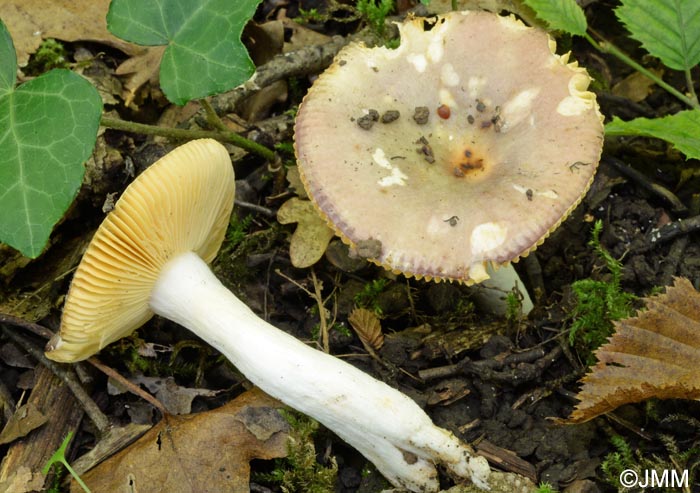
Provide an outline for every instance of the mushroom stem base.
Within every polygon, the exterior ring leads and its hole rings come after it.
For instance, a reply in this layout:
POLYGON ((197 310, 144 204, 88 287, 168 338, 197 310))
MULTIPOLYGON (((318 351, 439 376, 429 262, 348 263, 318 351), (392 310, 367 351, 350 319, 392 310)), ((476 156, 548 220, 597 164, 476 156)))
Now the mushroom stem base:
POLYGON ((485 459, 474 455, 473 450, 446 430, 435 426, 425 412, 409 397, 347 363, 310 347, 259 318, 219 282, 205 263, 195 253, 185 253, 171 260, 162 271, 150 300, 150 307, 156 313, 188 328, 222 353, 252 382, 263 390, 291 407, 316 419, 369 459, 387 479, 395 485, 417 492, 430 492, 440 490, 435 465, 440 462, 459 477, 469 478, 481 488, 488 489, 489 466, 485 459))

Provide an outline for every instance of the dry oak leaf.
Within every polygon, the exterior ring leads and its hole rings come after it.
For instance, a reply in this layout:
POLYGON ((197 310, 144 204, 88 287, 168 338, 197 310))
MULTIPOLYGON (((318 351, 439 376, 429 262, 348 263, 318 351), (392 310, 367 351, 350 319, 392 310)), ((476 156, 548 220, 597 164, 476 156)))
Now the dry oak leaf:
POLYGON ((290 249, 290 258, 293 265, 298 268, 303 268, 312 266, 322 257, 334 233, 314 208, 311 202, 307 200, 302 200, 297 197, 293 197, 287 201, 278 209, 277 218, 281 224, 298 223, 297 227, 291 238, 290 249))
POLYGON ((124 41, 111 34, 106 27, 106 15, 111 0, 3 0, 0 4, 0 17, 8 28, 13 39, 19 67, 25 66, 30 54, 34 53, 44 39, 53 38, 68 42, 81 41, 94 41, 116 48, 129 55, 141 52, 144 48, 124 41))
POLYGON ((556 421, 568 424, 585 422, 601 414, 609 412, 622 405, 639 402, 651 398, 661 398, 700 399, 700 295, 686 278, 675 278, 673 286, 668 288, 665 294, 644 299, 647 310, 634 317, 615 322, 615 332, 608 342, 595 352, 598 362, 582 380, 583 386, 577 397, 581 402, 577 405, 569 419, 556 421))
MULTIPOLYGON (((257 389, 245 393, 222 407, 198 414, 166 417, 134 443, 81 476, 90 489, 95 492, 137 491, 141 493, 171 492, 186 493, 230 492, 235 493, 249 493, 249 460, 286 457, 289 426, 279 412, 283 405, 257 389)), ((83 492, 74 480, 71 484, 71 493, 83 492)))

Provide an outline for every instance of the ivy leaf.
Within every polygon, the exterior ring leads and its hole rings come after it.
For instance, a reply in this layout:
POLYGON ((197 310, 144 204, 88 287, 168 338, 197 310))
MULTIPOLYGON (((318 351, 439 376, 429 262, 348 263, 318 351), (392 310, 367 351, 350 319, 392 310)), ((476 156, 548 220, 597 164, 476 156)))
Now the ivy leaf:
POLYGON ((171 102, 182 105, 191 100, 223 92, 241 84, 250 78, 254 71, 254 66, 241 39, 244 26, 251 19, 260 0, 112 0, 107 17, 108 29, 122 39, 143 45, 166 45, 160 68, 160 82, 162 90, 171 102))
POLYGON ((97 90, 85 79, 67 70, 53 70, 15 88, 17 64, 14 46, 6 26, 0 20, 0 157, 0 240, 19 250, 23 255, 34 258, 41 253, 47 242, 54 225, 63 215, 73 200, 81 184, 84 173, 83 163, 88 159, 94 146, 102 110, 102 102, 97 90))
POLYGON ((696 0, 623 0, 622 4, 615 10, 616 15, 629 31, 632 37, 641 42, 644 48, 652 55, 659 58, 667 66, 673 69, 683 71, 691 68, 700 63, 700 3, 696 0))
POLYGON ((538 18, 546 22, 551 30, 561 30, 574 35, 584 36, 587 28, 587 22, 584 12, 575 0, 524 0, 524 3, 534 10, 538 18))
POLYGON ((687 110, 666 117, 653 119, 639 118, 629 121, 623 121, 616 117, 604 127, 607 136, 620 136, 637 135, 662 139, 668 141, 677 149, 691 159, 700 159, 700 110, 687 110))

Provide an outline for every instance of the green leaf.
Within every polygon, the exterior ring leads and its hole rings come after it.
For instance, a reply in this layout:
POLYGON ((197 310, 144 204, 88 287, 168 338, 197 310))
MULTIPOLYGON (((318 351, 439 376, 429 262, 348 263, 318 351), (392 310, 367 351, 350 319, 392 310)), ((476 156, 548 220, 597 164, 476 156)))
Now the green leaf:
POLYGON ((534 10, 539 18, 547 23, 550 29, 555 30, 561 30, 574 35, 583 36, 587 29, 587 22, 584 12, 575 0, 524 0, 524 3, 534 10))
POLYGON ((68 70, 52 70, 14 89, 14 75, 17 69, 14 47, 4 24, 0 21, 0 124, 0 230, 0 241, 10 245, 29 257, 36 258, 45 246, 55 223, 62 217, 74 198, 81 184, 84 171, 83 163, 90 155, 94 146, 102 109, 101 99, 96 89, 87 80, 68 70))
POLYGON ((676 70, 687 70, 700 63, 700 0, 623 0, 622 4, 615 10, 616 15, 629 31, 632 37, 641 42, 644 48, 652 55, 659 58, 667 66, 676 70))
POLYGON ((653 119, 639 118, 629 121, 623 121, 616 117, 604 127, 607 136, 622 136, 637 135, 662 139, 667 141, 690 159, 700 159, 700 110, 689 110, 661 118, 653 119))
POLYGON ((16 53, 9 32, 0 19, 0 94, 5 94, 14 87, 16 79, 16 53))
POLYGON ((226 91, 241 84, 250 78, 254 71, 254 66, 241 39, 244 26, 251 19, 260 0, 112 0, 107 17, 108 28, 114 34, 128 41, 144 45, 167 45, 161 62, 160 73, 161 88, 171 102, 181 105, 191 100, 226 91))

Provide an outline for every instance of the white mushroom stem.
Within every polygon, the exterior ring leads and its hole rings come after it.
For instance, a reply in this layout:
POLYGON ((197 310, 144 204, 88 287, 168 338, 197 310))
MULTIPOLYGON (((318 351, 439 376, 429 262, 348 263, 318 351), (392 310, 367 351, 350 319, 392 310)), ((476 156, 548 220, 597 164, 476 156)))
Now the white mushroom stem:
POLYGON ((365 456, 393 484, 417 492, 431 492, 439 489, 435 463, 441 463, 459 477, 468 478, 481 488, 488 489, 489 465, 483 457, 474 456, 471 449, 446 430, 435 426, 423 410, 407 396, 343 361, 310 347, 259 318, 218 281, 205 263, 195 253, 185 253, 171 260, 164 268, 151 295, 150 306, 154 312, 186 327, 224 354, 248 379, 267 393, 293 408, 316 419, 365 456))
POLYGON ((480 307, 494 314, 503 316, 507 313, 508 305, 506 297, 509 293, 516 289, 521 299, 521 312, 523 316, 527 316, 534 307, 533 303, 525 286, 512 264, 508 264, 497 269, 488 266, 487 271, 489 278, 472 287, 474 291, 477 301, 480 307))

